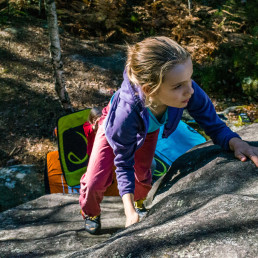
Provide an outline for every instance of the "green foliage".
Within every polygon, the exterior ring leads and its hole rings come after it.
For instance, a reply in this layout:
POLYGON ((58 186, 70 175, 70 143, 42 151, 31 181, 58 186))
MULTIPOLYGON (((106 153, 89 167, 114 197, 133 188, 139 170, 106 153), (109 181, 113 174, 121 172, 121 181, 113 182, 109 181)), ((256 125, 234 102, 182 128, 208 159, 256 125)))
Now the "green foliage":
POLYGON ((251 77, 247 77, 242 80, 242 85, 241 85, 244 92, 245 93, 248 95, 252 96, 257 99, 258 99, 258 79, 252 79, 251 77))
POLYGON ((257 98, 257 93, 258 71, 257 67, 258 63, 258 54, 257 50, 258 42, 257 38, 258 28, 255 22, 257 15, 257 8, 254 3, 247 1, 247 5, 243 6, 239 1, 229 0, 215 12, 213 17, 221 17, 218 21, 222 21, 217 28, 222 33, 224 40, 212 54, 206 57, 204 61, 200 64, 196 64, 194 76, 201 84, 205 91, 216 93, 221 95, 234 94, 239 94, 243 93, 253 98, 257 98))
POLYGON ((135 23, 138 21, 138 18, 136 14, 132 14, 131 17, 131 21, 135 23))
POLYGON ((29 3, 28 1, 9 1, 7 7, 0 11, 0 25, 4 25, 7 24, 11 17, 28 17, 29 14, 28 13, 26 10, 27 7, 29 3))
POLYGON ((196 65, 196 71, 194 75, 201 83, 204 89, 209 92, 215 92, 220 94, 237 93, 241 93, 242 91, 246 94, 252 97, 255 97, 254 93, 257 88, 258 71, 257 68, 257 55, 256 46, 255 42, 248 40, 243 42, 243 46, 239 47, 233 47, 229 44, 222 44, 218 50, 212 54, 217 58, 208 57, 206 62, 202 65, 196 65))
POLYGON ((7 17, 9 16, 5 14, 7 13, 1 12, 0 13, 0 25, 4 25, 7 24, 9 18, 7 17))

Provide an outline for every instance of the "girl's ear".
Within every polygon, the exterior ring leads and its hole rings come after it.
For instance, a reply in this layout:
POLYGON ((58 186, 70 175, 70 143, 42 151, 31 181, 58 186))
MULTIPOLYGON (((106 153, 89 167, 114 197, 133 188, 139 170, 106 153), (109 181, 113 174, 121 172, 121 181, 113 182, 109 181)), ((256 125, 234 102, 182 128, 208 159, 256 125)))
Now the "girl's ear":
POLYGON ((146 96, 151 97, 152 96, 153 97, 157 95, 157 91, 156 91, 153 93, 151 93, 151 88, 147 85, 143 85, 142 88, 142 90, 145 95, 146 96))
POLYGON ((143 93, 147 96, 149 95, 150 91, 150 87, 147 85, 143 85, 142 88, 143 93))

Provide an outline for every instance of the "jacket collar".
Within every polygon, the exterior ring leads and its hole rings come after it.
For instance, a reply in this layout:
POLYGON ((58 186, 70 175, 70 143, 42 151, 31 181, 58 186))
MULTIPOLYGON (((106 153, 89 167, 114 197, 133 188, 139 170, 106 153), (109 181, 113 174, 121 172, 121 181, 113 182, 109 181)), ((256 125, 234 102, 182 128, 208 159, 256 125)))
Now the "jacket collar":
POLYGON ((125 68, 123 75, 124 80, 121 86, 120 97, 122 99, 123 99, 130 104, 136 104, 134 105, 140 104, 140 106, 144 107, 144 103, 145 97, 140 87, 141 86, 133 85, 131 84, 128 77, 126 69, 125 68))

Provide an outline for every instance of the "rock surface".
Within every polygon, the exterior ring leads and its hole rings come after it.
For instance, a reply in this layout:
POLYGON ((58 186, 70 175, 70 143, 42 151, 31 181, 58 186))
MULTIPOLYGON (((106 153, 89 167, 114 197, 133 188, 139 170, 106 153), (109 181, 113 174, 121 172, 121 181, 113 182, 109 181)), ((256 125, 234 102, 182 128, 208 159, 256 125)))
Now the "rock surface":
POLYGON ((43 196, 37 199, 0 213, 0 257, 63 257, 76 251, 81 250, 99 243, 103 242, 108 239, 111 235, 124 227, 125 220, 122 201, 120 197, 105 197, 101 205, 103 213, 102 218, 102 231, 100 235, 96 236, 92 236, 84 230, 84 222, 80 213, 80 209, 78 201, 78 195, 58 194, 52 194, 43 196))
MULTIPOLYGON (((157 183, 149 197, 152 201, 152 205, 147 217, 141 222, 118 233, 102 244, 74 253, 71 257, 258 257, 258 170, 251 161, 241 162, 235 159, 232 153, 224 151, 208 142, 193 149, 175 161, 167 174, 157 183)), ((243 140, 254 141, 253 145, 258 146, 258 125, 254 124, 242 130, 243 140)))
POLYGON ((32 165, 13 165, 15 166, 10 166, 2 168, 0 166, 0 211, 2 211, 16 206, 41 196, 44 194, 44 188, 41 174, 39 172, 36 166, 32 165))
MULTIPOLYGON (((222 151, 219 147, 208 142, 194 148, 175 161, 167 174, 156 182, 147 200, 150 210, 148 214, 141 222, 123 230, 124 222, 123 208, 120 197, 106 197, 102 205, 102 218, 103 230, 101 235, 91 236, 84 231, 81 216, 79 215, 78 196, 62 195, 63 194, 48 195, 6 211, 0 214, 0 249, 2 257, 115 257, 258 257, 258 170, 251 161, 243 162, 236 160, 231 152, 222 151)), ((240 133, 245 140, 250 141, 252 145, 258 146, 258 124, 254 124, 245 128, 240 133)))

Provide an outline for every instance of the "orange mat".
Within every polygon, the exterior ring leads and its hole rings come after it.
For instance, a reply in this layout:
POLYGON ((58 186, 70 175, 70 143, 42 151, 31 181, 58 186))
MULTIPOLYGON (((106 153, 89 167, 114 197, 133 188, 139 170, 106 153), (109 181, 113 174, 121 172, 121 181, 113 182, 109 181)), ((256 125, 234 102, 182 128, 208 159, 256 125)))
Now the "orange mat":
MULTIPOLYGON (((79 191, 80 185, 72 187, 68 186, 63 175, 59 158, 59 154, 57 150, 52 152, 47 153, 47 175, 46 175, 48 179, 49 189, 51 194, 56 193, 79 193, 79 191)), ((117 188, 117 183, 115 171, 115 166, 113 169, 113 182, 107 189, 104 195, 107 196, 119 196, 119 192, 117 188)))

